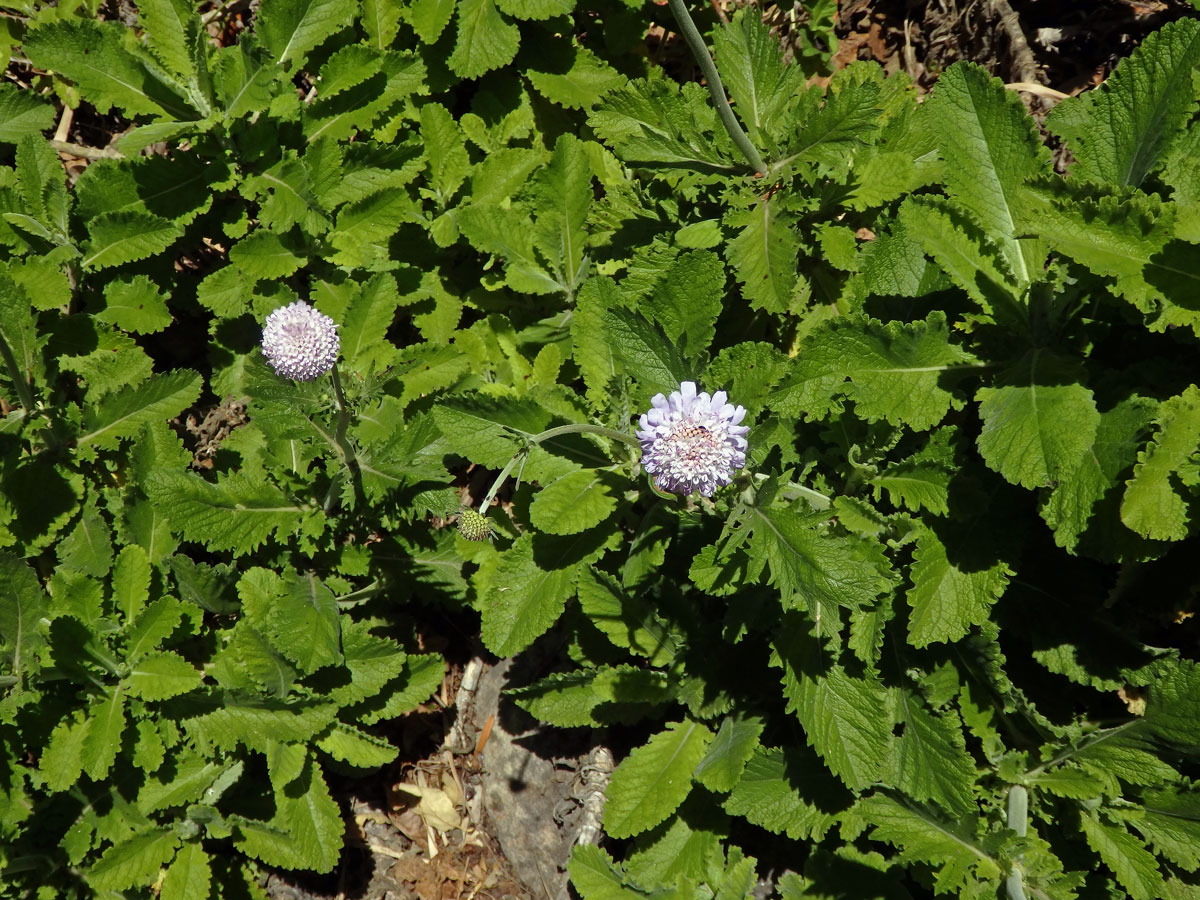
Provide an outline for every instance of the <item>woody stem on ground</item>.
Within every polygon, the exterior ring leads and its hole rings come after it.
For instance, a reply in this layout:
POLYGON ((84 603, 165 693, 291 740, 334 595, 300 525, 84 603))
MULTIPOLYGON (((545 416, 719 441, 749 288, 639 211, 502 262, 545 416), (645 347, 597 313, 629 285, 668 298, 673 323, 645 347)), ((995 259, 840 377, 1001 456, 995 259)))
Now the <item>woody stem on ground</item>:
POLYGON ((528 453, 530 448, 552 438, 568 434, 581 433, 597 434, 617 440, 640 449, 640 441, 631 435, 601 426, 586 424, 572 424, 553 428, 527 438, 527 445, 515 454, 501 471, 491 486, 488 493, 478 507, 480 512, 484 515, 505 481, 515 467, 528 453))
POLYGON ((687 11, 683 0, 667 0, 680 30, 703 74, 712 99, 724 126, 734 142, 756 174, 764 174, 767 168, 758 152, 738 122, 730 106, 716 67, 705 43, 687 11))

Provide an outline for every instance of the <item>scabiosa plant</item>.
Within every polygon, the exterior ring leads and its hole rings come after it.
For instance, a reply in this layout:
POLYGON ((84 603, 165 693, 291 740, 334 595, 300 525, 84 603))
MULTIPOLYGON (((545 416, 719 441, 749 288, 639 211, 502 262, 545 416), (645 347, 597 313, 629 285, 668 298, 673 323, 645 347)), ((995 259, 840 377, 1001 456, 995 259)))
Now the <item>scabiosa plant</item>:
POLYGON ((745 407, 730 404, 724 391, 698 393, 695 382, 686 381, 668 397, 660 393, 651 398, 652 408, 641 417, 637 435, 641 442, 644 469, 654 477, 655 486, 663 491, 686 495, 698 492, 704 496, 711 496, 718 488, 730 483, 734 473, 745 465, 748 427, 740 425, 746 414, 745 407))
POLYGON ((310 381, 330 371, 336 363, 341 342, 334 321, 303 301, 296 301, 270 313, 264 324, 262 336, 262 348, 268 362, 278 375, 300 381, 310 381))

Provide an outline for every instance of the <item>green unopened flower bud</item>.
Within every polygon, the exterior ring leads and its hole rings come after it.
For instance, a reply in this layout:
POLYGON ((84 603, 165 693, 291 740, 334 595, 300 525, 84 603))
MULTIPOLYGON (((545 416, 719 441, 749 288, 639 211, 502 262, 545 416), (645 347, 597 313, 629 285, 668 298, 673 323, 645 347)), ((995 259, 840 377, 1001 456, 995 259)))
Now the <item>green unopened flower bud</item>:
POLYGON ((465 508, 460 511, 457 523, 457 529, 464 538, 471 541, 484 541, 490 539, 492 535, 492 528, 490 520, 485 516, 473 509, 465 508))

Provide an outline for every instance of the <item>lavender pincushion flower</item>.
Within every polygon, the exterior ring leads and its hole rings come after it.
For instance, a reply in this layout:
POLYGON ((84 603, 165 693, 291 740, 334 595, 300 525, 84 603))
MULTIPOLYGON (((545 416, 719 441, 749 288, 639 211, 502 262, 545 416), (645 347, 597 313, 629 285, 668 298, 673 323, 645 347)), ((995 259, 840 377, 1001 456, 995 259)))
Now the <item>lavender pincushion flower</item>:
POLYGON ((270 313, 264 323, 262 335, 262 348, 268 362, 278 375, 300 381, 311 381, 327 372, 336 364, 340 343, 335 322, 303 301, 296 301, 270 313))
POLYGON ((744 407, 729 405, 725 391, 697 393, 695 382, 686 381, 669 398, 660 393, 652 398, 652 409, 641 417, 637 435, 642 445, 644 467, 660 490, 686 495, 696 492, 709 497, 720 487, 731 483, 733 473, 745 466, 748 427, 740 425, 746 414, 744 407))

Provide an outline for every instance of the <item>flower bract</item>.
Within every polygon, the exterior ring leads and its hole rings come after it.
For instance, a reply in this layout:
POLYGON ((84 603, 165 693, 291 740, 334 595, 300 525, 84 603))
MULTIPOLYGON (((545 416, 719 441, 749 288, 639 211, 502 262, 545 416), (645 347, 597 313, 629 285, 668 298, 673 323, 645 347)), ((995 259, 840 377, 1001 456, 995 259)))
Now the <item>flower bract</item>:
POLYGON ((492 535, 491 521, 485 516, 475 510, 468 508, 463 508, 458 515, 457 529, 464 538, 471 541, 484 541, 490 539, 492 535))
POLYGON ((328 372, 336 362, 341 342, 334 321, 303 301, 296 301, 270 313, 264 323, 262 335, 262 348, 268 362, 277 374, 300 381, 310 381, 328 372))
POLYGON ((686 381, 668 397, 660 393, 652 398, 652 408, 640 418, 640 429, 636 432, 643 449, 642 465, 653 477, 656 488, 685 496, 697 492, 710 497, 718 488, 730 483, 734 473, 745 465, 748 427, 740 425, 746 414, 744 407, 730 404, 724 391, 698 393, 695 382, 686 381))

